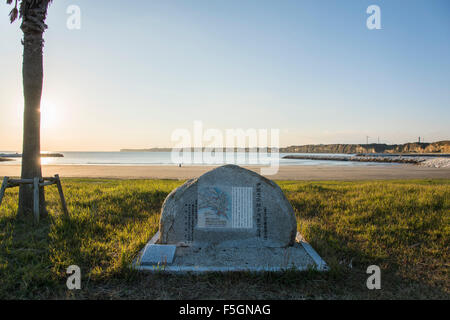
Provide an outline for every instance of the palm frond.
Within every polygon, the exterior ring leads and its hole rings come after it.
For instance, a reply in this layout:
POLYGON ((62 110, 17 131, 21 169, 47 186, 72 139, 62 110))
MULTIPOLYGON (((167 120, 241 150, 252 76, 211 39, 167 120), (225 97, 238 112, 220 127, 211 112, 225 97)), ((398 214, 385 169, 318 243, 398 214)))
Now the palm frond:
POLYGON ((18 13, 19 13, 17 8, 13 8, 10 12, 9 14, 10 20, 11 24, 12 23, 17 19, 18 15, 18 13))
MULTIPOLYGON (((14 8, 9 12, 10 22, 13 23, 18 18, 20 19, 25 16, 26 16, 29 9, 35 8, 38 6, 45 8, 45 12, 50 2, 51 4, 52 0, 15 0, 14 4, 14 8), (19 9, 18 7, 18 3, 20 3, 19 9)), ((7 5, 11 5, 13 2, 13 0, 6 0, 7 5)))
MULTIPOLYGON (((12 23, 17 19, 18 15, 18 10, 17 8, 18 0, 15 0, 14 8, 10 11, 9 15, 10 19, 11 24, 12 23)), ((12 0, 8 0, 5 2, 9 5, 12 4, 12 0)))

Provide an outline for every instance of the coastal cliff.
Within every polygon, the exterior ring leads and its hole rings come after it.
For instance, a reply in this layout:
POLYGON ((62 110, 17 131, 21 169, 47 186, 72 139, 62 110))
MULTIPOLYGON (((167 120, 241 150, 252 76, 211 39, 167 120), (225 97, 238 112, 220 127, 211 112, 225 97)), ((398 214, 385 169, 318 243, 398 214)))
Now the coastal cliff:
MULTIPOLYGON (((390 154, 401 153, 415 153, 419 154, 430 153, 450 153, 450 140, 430 143, 417 143, 395 144, 391 145, 383 144, 326 144, 310 145, 292 146, 279 148, 279 153, 336 153, 345 154, 386 153, 390 154)), ((171 152, 172 148, 149 148, 147 149, 121 149, 120 152, 171 152)), ((242 149, 235 149, 235 151, 248 152, 250 148, 244 148, 242 149)), ((266 150, 271 153, 271 147, 266 150)))
POLYGON ((280 152, 285 153, 334 153, 347 154, 370 153, 416 153, 420 154, 429 153, 450 153, 450 141, 438 141, 440 142, 426 143, 412 143, 388 145, 386 144, 327 144, 313 145, 291 146, 284 148, 280 148, 280 152))

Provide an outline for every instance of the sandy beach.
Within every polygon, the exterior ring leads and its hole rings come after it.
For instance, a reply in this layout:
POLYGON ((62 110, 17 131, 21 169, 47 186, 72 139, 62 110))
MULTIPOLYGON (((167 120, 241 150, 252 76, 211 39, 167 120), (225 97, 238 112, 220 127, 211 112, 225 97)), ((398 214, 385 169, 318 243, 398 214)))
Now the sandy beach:
MULTIPOLYGON (((276 175, 267 176, 268 178, 278 180, 370 180, 374 179, 378 180, 385 179, 436 179, 441 178, 450 179, 450 168, 433 168, 404 164, 406 165, 382 166, 362 166, 348 167, 344 166, 340 167, 334 166, 281 166, 276 175)), ((165 165, 131 166, 116 165, 43 165, 43 176, 51 176, 58 173, 61 177, 99 178, 140 179, 188 179, 197 177, 215 167, 212 166, 186 166, 182 167, 165 165)), ((16 177, 20 176, 20 165, 0 165, 0 176, 16 177)), ((245 167, 260 174, 261 167, 255 166, 245 166, 245 167)))

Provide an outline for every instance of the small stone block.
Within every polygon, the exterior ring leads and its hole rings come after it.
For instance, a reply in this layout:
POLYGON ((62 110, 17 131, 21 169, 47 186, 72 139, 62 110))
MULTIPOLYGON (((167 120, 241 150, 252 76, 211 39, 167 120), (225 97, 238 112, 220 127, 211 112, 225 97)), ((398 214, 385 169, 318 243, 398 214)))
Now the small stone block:
POLYGON ((176 249, 176 245, 168 245, 148 244, 145 248, 140 261, 141 265, 151 265, 160 263, 161 264, 171 264, 174 258, 176 249))

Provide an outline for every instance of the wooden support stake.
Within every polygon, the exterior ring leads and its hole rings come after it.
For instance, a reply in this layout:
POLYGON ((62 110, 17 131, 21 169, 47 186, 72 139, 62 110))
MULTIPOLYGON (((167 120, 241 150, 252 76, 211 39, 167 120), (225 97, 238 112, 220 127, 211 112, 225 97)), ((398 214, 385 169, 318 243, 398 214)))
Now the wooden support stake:
POLYGON ((32 184, 34 183, 34 179, 9 179, 10 183, 15 184, 32 184))
POLYGON ((63 192, 63 191, 60 179, 58 174, 56 174, 55 177, 56 182, 58 190, 61 200, 62 207, 65 215, 69 215, 65 199, 63 192))
POLYGON ((41 187, 43 187, 55 184, 57 183, 54 181, 45 181, 47 182, 43 182, 38 185, 41 187))
POLYGON ((0 191, 0 205, 1 205, 5 191, 7 187, 8 183, 9 177, 4 177, 2 185, 0 191))
POLYGON ((39 180, 41 180, 37 177, 34 178, 33 187, 34 194, 33 201, 34 201, 33 204, 34 219, 36 224, 40 223, 39 222, 39 180))
POLYGON ((34 220, 37 225, 39 223, 40 213, 40 203, 39 198, 40 188, 51 185, 56 184, 58 189, 59 194, 61 201, 62 208, 65 215, 69 215, 61 183, 60 178, 58 174, 53 177, 46 177, 42 178, 36 177, 32 179, 11 179, 8 177, 4 177, 3 182, 1 186, 0 193, 0 205, 1 205, 4 195, 6 189, 11 187, 15 187, 26 184, 31 185, 30 187, 33 188, 33 208, 34 220))

